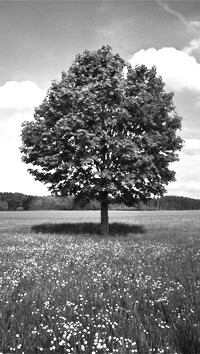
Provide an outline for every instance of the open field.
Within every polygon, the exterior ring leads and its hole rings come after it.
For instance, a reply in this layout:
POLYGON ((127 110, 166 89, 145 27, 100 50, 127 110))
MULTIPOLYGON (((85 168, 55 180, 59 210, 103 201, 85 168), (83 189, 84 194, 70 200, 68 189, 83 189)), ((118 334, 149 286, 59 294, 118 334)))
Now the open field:
POLYGON ((125 211, 121 212, 109 211, 110 217, 112 235, 106 238, 92 232, 100 216, 98 211, 37 211, 35 212, 0 212, 0 331, 0 353, 53 353, 90 354, 119 353, 123 354, 134 353, 154 353, 179 354, 200 353, 200 211, 142 212, 125 211), (86 222, 94 223, 87 226, 86 222))

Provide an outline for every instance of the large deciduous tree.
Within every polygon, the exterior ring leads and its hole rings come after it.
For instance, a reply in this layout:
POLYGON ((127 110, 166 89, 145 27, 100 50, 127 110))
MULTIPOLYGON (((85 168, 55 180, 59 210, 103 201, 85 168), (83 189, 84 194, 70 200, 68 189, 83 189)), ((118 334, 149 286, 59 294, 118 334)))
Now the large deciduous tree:
POLYGON ((128 205, 132 205, 138 200, 144 200, 154 195, 162 195, 165 191, 165 185, 174 180, 175 173, 169 169, 170 163, 178 159, 177 152, 182 146, 182 139, 176 135, 177 129, 181 129, 181 120, 175 111, 173 100, 173 93, 165 93, 163 79, 157 76, 155 67, 148 69, 144 65, 133 68, 118 55, 112 54, 110 46, 104 46, 96 51, 85 51, 76 57, 67 73, 63 71, 61 81, 53 81, 42 104, 35 109, 34 120, 30 122, 24 122, 22 128, 22 146, 23 162, 33 164, 29 171, 36 179, 49 185, 49 190, 61 196, 72 195, 98 199, 101 203, 101 219, 102 233, 106 235, 109 231, 108 220, 108 204, 114 202, 121 201, 128 205))

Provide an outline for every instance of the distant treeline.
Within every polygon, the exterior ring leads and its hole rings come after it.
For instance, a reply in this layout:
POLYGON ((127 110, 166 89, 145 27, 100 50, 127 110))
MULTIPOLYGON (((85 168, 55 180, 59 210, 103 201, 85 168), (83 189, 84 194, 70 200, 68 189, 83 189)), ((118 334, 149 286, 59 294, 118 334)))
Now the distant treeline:
MULTIPOLYGON (((96 210, 100 209, 100 205, 98 201, 94 200, 89 201, 81 199, 77 200, 75 197, 70 197, 42 196, 44 197, 27 195, 20 193, 16 193, 0 192, 0 211, 15 210, 79 210, 83 209, 90 210, 96 210)), ((123 203, 110 205, 110 209, 121 210, 178 210, 200 210, 200 200, 185 197, 171 196, 165 196, 161 198, 150 199, 147 203, 140 203, 136 206, 131 208, 126 207, 123 203)))
POLYGON ((145 204, 140 203, 140 209, 143 210, 200 210, 200 200, 198 199, 194 199, 185 197, 173 196, 164 196, 164 197, 152 199, 150 200, 145 204))
POLYGON ((65 198, 61 197, 49 196, 42 196, 44 197, 27 195, 20 193, 10 193, 6 192, 4 193, 0 192, 0 210, 2 211, 11 210, 9 211, 16 210, 66 210, 73 209, 74 205, 74 198, 70 197, 65 198))

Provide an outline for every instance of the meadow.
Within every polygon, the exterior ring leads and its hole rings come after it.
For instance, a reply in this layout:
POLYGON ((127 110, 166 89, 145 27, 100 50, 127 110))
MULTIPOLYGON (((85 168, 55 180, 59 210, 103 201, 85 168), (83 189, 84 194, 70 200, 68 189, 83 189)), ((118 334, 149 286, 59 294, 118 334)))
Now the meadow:
POLYGON ((30 354, 35 353, 106 354, 152 353, 181 354, 200 353, 200 211, 122 211, 110 211, 111 234, 108 238, 100 235, 98 226, 100 215, 99 211, 45 211, 21 212, 0 212, 0 353, 6 354, 11 353, 30 354))

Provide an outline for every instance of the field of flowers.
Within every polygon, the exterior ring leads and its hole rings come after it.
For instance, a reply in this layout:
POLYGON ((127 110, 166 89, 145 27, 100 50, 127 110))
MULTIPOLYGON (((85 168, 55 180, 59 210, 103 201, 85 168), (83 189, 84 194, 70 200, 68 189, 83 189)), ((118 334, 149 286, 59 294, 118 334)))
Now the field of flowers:
POLYGON ((6 354, 11 353, 29 354, 34 353, 108 354, 148 353, 181 354, 200 353, 200 211, 188 212, 110 212, 110 221, 141 225, 141 231, 130 232, 125 235, 118 234, 105 238, 98 235, 58 232, 53 232, 55 223, 73 223, 89 221, 99 222, 99 212, 51 212, 38 212, 0 212, 0 353, 6 354), (31 226, 45 223, 52 223, 52 232, 34 232, 31 226))

